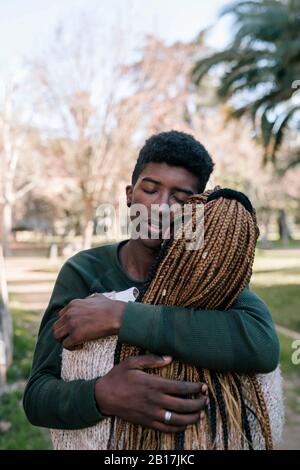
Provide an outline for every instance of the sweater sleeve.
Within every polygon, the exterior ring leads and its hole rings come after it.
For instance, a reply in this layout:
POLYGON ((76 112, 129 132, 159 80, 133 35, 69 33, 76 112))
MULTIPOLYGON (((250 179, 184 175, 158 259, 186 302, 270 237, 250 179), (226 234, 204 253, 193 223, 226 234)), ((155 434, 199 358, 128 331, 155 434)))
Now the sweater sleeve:
POLYGON ((247 286, 230 309, 226 311, 189 309, 172 306, 158 305, 145 305, 141 303, 131 302, 126 305, 119 335, 121 342, 132 344, 159 354, 170 355, 179 360, 204 368, 226 371, 264 373, 270 372, 276 368, 279 360, 279 342, 271 316, 265 303, 248 288, 247 286))
POLYGON ((95 424, 104 418, 100 413, 96 405, 94 394, 95 383, 97 379, 89 380, 75 380, 68 382, 61 379, 61 362, 62 346, 54 339, 52 327, 57 318, 57 312, 63 308, 69 301, 75 298, 85 298, 89 293, 88 288, 80 271, 80 264, 74 257, 65 263, 58 276, 49 304, 42 321, 35 350, 31 374, 24 393, 23 404, 27 418, 33 425, 61 429, 77 429, 87 427, 95 424))

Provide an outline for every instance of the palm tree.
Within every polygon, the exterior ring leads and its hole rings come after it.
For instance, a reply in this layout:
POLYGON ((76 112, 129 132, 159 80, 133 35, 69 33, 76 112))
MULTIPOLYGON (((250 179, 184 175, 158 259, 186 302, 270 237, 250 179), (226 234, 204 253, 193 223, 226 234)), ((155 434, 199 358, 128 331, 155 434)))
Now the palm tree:
MULTIPOLYGON (((222 100, 230 100, 231 106, 230 116, 238 118, 244 115, 251 116, 256 132, 264 147, 265 161, 270 160, 274 162, 288 130, 291 136, 296 135, 300 120, 300 102, 297 90, 300 86, 300 0, 251 0, 238 2, 227 7, 221 12, 221 16, 228 14, 234 14, 236 28, 235 35, 230 46, 224 50, 197 62, 193 71, 193 80, 198 85, 211 68, 217 65, 222 65, 221 79, 218 94, 222 100)), ((286 160, 285 169, 300 163, 300 148, 295 145, 289 149, 289 156, 286 160)))

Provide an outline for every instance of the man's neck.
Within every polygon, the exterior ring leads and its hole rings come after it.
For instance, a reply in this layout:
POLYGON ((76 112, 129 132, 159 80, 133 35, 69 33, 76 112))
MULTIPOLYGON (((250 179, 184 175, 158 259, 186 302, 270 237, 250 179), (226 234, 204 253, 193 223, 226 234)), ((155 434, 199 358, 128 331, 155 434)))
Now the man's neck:
POLYGON ((132 278, 141 281, 146 281, 150 268, 154 261, 159 251, 159 247, 154 249, 155 248, 149 248, 143 245, 140 240, 129 240, 126 244, 121 247, 119 254, 120 262, 122 266, 132 278))

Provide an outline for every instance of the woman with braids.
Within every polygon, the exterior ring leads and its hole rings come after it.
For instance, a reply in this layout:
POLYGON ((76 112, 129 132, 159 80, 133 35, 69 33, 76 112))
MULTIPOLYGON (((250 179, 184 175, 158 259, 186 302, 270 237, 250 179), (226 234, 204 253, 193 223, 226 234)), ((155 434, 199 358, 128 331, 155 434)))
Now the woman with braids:
MULTIPOLYGON (((139 294, 138 301, 150 304, 174 305, 191 308, 216 309, 228 309, 250 281, 258 233, 255 212, 248 198, 242 193, 228 189, 220 189, 213 192, 191 197, 186 203, 192 206, 192 219, 180 229, 184 237, 172 237, 164 243, 144 289, 139 294), (196 219, 197 213, 196 204, 204 205, 204 241, 201 236, 202 226, 196 219), (187 248, 186 234, 194 234, 196 246, 193 250, 187 248)), ((282 425, 281 383, 279 370, 272 374, 260 377, 254 374, 227 373, 200 368, 174 360, 169 366, 151 372, 172 379, 207 383, 209 393, 209 405, 205 418, 197 422, 183 433, 164 433, 132 424, 120 419, 108 419, 92 428, 79 431, 52 431, 55 448, 80 448, 117 449, 134 450, 138 449, 157 450, 186 449, 273 449, 272 419, 273 430, 277 435, 282 425)), ((140 348, 117 342, 116 336, 86 344, 82 352, 63 352, 62 374, 65 380, 82 378, 88 369, 93 377, 108 372, 107 368, 120 361, 142 353, 140 348)), ((167 411, 166 419, 173 414, 167 411)))
MULTIPOLYGON (((231 289, 214 278, 209 271, 201 286, 183 281, 202 274, 200 266, 218 271, 216 254, 224 238, 224 232, 231 211, 226 215, 215 210, 216 219, 210 221, 212 247, 203 252, 200 265, 192 253, 182 253, 176 239, 162 244, 161 230, 149 223, 149 230, 159 237, 133 239, 80 252, 66 263, 60 273, 40 330, 31 376, 25 392, 24 405, 28 417, 33 424, 55 429, 56 448, 187 448, 195 446, 201 448, 235 448, 256 446, 254 435, 250 434, 254 421, 261 424, 263 445, 270 448, 269 427, 261 391, 252 377, 274 371, 278 365, 279 345, 271 317, 265 304, 246 287, 248 273, 242 265, 231 279, 231 289), (135 287, 141 291, 137 302, 119 300, 120 292, 135 287), (210 406, 203 412, 206 401, 205 388, 209 390, 210 406), (208 302, 206 307, 200 301, 204 292, 208 302), (85 344, 80 351, 67 352, 81 344, 85 344), (158 286, 162 279, 166 283, 161 291, 158 286), (148 355, 147 350, 164 356, 148 355), (103 345, 106 354, 98 356, 103 345), (246 279, 240 286, 239 278, 246 279), (200 433, 202 440, 194 437, 200 433), (195 299, 190 305, 188 298, 195 299)), ((192 204, 206 208, 228 198, 207 201, 202 193, 212 169, 212 162, 204 147, 192 137, 182 133, 173 131, 152 136, 142 149, 132 176, 132 184, 126 188, 128 205, 143 204, 149 213, 153 204, 184 205, 193 194, 197 198, 192 204)), ((239 226, 240 214, 231 220, 228 229, 236 248, 224 247, 231 260, 223 263, 220 272, 225 275, 235 259, 240 259, 246 248, 236 245, 237 234, 245 235, 249 227, 239 226), (231 226, 237 223, 238 231, 233 235, 231 226)), ((270 413, 270 404, 264 387, 263 393, 270 413)))

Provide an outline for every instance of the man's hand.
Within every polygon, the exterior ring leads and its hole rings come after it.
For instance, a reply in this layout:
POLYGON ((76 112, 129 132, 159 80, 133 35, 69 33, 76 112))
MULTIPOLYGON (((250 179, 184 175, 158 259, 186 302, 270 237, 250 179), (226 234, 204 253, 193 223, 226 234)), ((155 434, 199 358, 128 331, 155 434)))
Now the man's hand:
POLYGON ((63 347, 70 350, 75 349, 84 342, 112 335, 118 334, 126 303, 121 301, 112 300, 101 294, 96 293, 84 299, 74 299, 58 313, 59 318, 54 324, 53 329, 55 339, 61 343, 63 347))
POLYGON ((127 421, 164 432, 180 432, 185 430, 188 426, 197 422, 204 416, 204 409, 208 402, 207 393, 207 385, 202 383, 192 383, 167 379, 146 373, 143 369, 167 366, 173 359, 169 357, 162 358, 153 354, 128 358, 117 365, 105 376, 97 380, 95 388, 95 398, 99 409, 104 415, 117 416, 127 421), (163 423, 166 410, 171 411, 171 418, 168 424, 163 423), (188 399, 183 397, 195 393, 199 398, 188 399))

